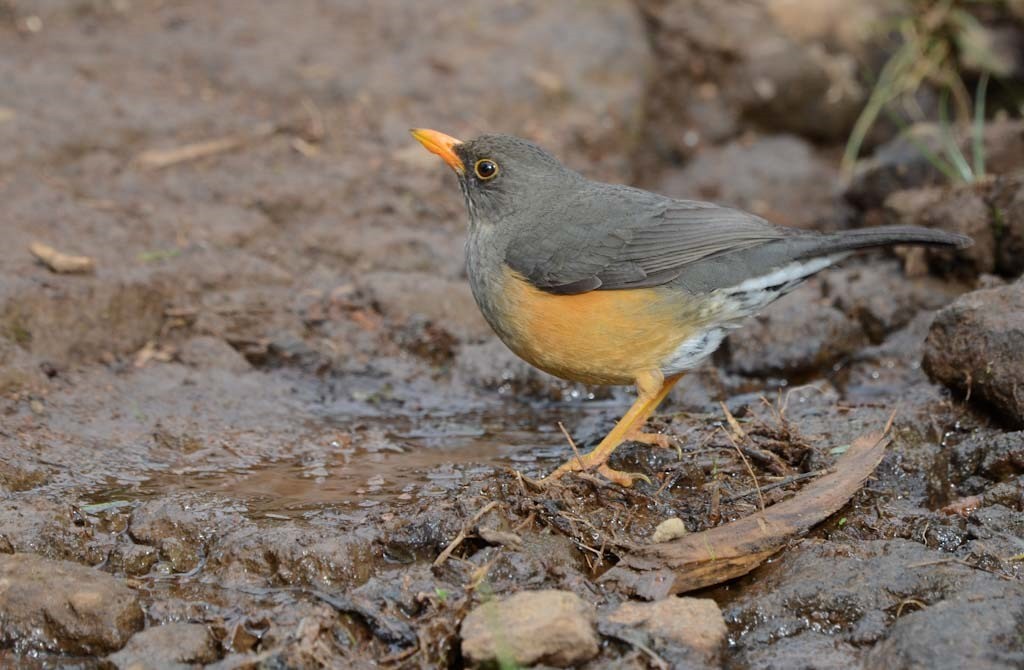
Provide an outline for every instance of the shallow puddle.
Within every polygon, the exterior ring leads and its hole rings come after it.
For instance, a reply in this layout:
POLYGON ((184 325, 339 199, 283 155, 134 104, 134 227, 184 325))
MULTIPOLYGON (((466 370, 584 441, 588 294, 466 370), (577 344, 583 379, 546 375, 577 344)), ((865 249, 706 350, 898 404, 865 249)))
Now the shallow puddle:
POLYGON ((509 403, 508 411, 457 415, 434 420, 410 417, 396 417, 387 424, 364 420, 348 423, 335 417, 320 427, 325 438, 313 448, 303 448, 300 454, 251 466, 186 472, 179 470, 158 472, 134 485, 125 486, 123 481, 85 497, 92 504, 155 497, 184 489, 221 495, 244 504, 249 514, 257 518, 292 518, 327 509, 352 511, 448 495, 466 483, 501 469, 521 470, 533 477, 557 466, 572 453, 558 425, 559 421, 570 430, 614 417, 625 406, 616 400, 531 406, 509 403), (355 432, 343 433, 353 425, 359 426, 355 432))

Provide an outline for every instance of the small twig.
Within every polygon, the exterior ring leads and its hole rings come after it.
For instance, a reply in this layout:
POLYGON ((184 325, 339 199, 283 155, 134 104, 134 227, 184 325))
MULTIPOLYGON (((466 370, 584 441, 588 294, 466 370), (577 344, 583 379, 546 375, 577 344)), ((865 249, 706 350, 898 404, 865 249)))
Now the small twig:
POLYGON ((264 123, 249 132, 189 144, 169 149, 152 149, 144 151, 136 157, 137 162, 145 168, 154 169, 161 169, 175 165, 179 163, 192 161, 222 153, 235 150, 249 143, 269 137, 278 131, 278 126, 270 123, 264 123))
POLYGON ((724 431, 744 464, 748 473, 751 477, 758 496, 760 509, 763 513, 765 509, 765 503, 761 488, 755 473, 748 459, 729 431, 724 431))
POLYGON ((451 555, 458 546, 467 538, 471 528, 486 514, 495 508, 500 503, 497 501, 491 501, 477 512, 468 522, 464 523, 462 528, 453 540, 441 553, 433 562, 433 566, 437 567, 443 564, 451 555))
POLYGON ((793 483, 807 479, 829 474, 834 471, 827 469, 823 469, 810 472, 789 476, 778 481, 764 486, 759 489, 752 489, 736 494, 724 498, 723 502, 730 503, 749 496, 759 492, 763 492, 786 486, 793 483))
POLYGON ((895 408, 891 414, 883 430, 883 436, 887 436, 892 428, 893 425, 898 412, 898 408, 895 408))
POLYGON ((560 420, 557 424, 563 434, 569 443, 573 451, 581 471, 585 470, 585 467, 578 449, 572 437, 564 426, 560 420))
POLYGON ((722 408, 728 423, 732 430, 737 440, 747 440, 747 435, 724 402, 719 402, 722 408))
POLYGON ((925 567, 944 564, 956 564, 970 569, 977 570, 988 573, 1007 581, 1017 581, 1008 575, 976 565, 974 565, 962 559, 956 558, 945 558, 928 561, 909 564, 905 567, 909 569, 925 567))
POLYGON ((653 666, 659 670, 667 670, 672 666, 654 651, 630 635, 605 627, 599 631, 602 635, 622 642, 632 646, 642 653, 647 656, 653 666))
POLYGON ((899 618, 902 614, 904 608, 908 605, 913 605, 921 609, 925 609, 928 607, 927 603, 917 599, 911 598, 907 598, 899 603, 896 613, 896 618, 899 618))
POLYGON ((408 649, 402 650, 381 658, 379 662, 382 664, 389 664, 402 662, 420 652, 421 648, 418 639, 416 644, 408 649))

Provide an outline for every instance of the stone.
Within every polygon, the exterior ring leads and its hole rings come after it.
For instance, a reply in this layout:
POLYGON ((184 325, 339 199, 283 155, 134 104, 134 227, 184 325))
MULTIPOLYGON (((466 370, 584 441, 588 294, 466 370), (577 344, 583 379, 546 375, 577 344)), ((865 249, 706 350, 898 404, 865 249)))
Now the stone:
POLYGON ((674 517, 663 521, 656 527, 651 539, 652 543, 658 543, 667 542, 685 536, 688 532, 684 522, 679 517, 674 517))
POLYGON ((147 574, 156 563, 158 559, 158 552, 156 548, 144 545, 132 544, 125 548, 121 552, 121 563, 126 574, 133 576, 139 576, 147 574))
POLYGON ((202 369, 220 369, 239 373, 251 370, 252 366, 241 353, 221 338, 209 336, 197 336, 188 340, 180 346, 179 357, 183 363, 192 367, 202 369))
POLYGON ((477 606, 465 617, 460 630, 463 657, 472 665, 506 661, 525 666, 541 663, 557 667, 568 667, 585 662, 595 657, 599 651, 599 639, 594 627, 595 614, 592 607, 573 593, 555 590, 522 592, 477 606))
POLYGON ((996 251, 998 244, 991 221, 990 208, 982 188, 971 185, 952 188, 936 202, 920 211, 914 223, 928 227, 960 233, 971 237, 975 243, 964 249, 928 249, 929 264, 944 274, 975 276, 996 271, 996 251))
POLYGON ((197 567, 200 559, 194 546, 190 545, 175 537, 166 537, 161 541, 159 554, 162 559, 168 562, 175 573, 188 573, 197 567))
POLYGON ((0 557, 0 646, 15 646, 24 650, 34 649, 71 654, 88 655, 113 651, 121 648, 133 633, 141 629, 144 622, 144 615, 136 593, 110 575, 76 563, 47 559, 32 554, 16 553, 0 557))
POLYGON ((671 597, 650 603, 625 602, 609 615, 608 621, 642 629, 653 636, 698 651, 710 660, 718 657, 728 631, 721 610, 714 600, 688 597, 671 597))
POLYGON ((965 394, 989 404, 1014 426, 1024 427, 1024 339, 1024 280, 1014 284, 967 293, 937 314, 925 344, 924 369, 932 378, 965 394))
POLYGON ((149 628, 134 635, 120 651, 109 656, 107 660, 120 670, 157 670, 187 668, 216 661, 220 656, 217 644, 206 625, 189 623, 172 623, 149 628))

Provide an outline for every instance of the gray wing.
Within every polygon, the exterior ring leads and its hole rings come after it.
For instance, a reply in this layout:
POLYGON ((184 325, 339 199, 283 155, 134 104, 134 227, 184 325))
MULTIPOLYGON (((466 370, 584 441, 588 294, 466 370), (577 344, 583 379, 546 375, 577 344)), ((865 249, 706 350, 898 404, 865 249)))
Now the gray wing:
POLYGON ((788 237, 791 232, 750 214, 704 202, 675 200, 632 188, 601 185, 602 188, 571 197, 556 211, 546 213, 546 217, 561 217, 560 225, 547 225, 543 222, 528 235, 518 236, 507 249, 505 262, 539 289, 555 294, 574 294, 588 291, 659 286, 674 280, 695 262, 735 251, 756 247, 788 237))

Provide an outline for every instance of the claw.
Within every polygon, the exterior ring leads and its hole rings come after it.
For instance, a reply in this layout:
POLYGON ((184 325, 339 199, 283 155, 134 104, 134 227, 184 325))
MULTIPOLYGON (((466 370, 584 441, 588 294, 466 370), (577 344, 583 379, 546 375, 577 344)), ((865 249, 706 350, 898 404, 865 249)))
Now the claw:
POLYGON ((642 473, 631 473, 615 470, 605 465, 603 465, 598 468, 597 472, 610 481, 624 487, 628 488, 632 487, 635 481, 639 479, 650 485, 652 483, 651 479, 642 473))
POLYGON ((544 487, 558 480, 568 472, 583 472, 594 470, 604 478, 613 483, 627 488, 632 487, 636 480, 642 480, 648 484, 652 483, 650 478, 642 473, 632 473, 616 470, 604 463, 587 463, 585 455, 582 459, 574 459, 565 463, 545 478, 536 483, 539 487, 544 487))
POLYGON ((681 460, 683 452, 677 441, 667 435, 658 433, 646 433, 638 432, 628 436, 627 439, 633 441, 642 443, 651 446, 668 449, 674 449, 681 460))

